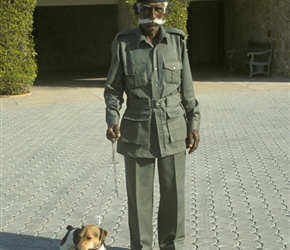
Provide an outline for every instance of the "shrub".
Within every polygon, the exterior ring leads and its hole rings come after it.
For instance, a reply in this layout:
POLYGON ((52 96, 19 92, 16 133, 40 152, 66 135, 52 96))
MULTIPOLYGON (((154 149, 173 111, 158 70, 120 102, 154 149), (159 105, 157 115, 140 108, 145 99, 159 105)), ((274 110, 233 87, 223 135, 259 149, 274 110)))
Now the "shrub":
MULTIPOLYGON (((165 26, 177 28, 183 30, 185 33, 187 37, 188 35, 186 25, 187 25, 188 13, 188 12, 187 8, 189 4, 189 0, 168 0, 168 7, 167 12, 165 17, 166 21, 165 26)), ((136 16, 133 11, 133 6, 135 2, 136 4, 136 0, 126 0, 126 2, 132 6, 131 10, 132 18, 132 25, 136 26, 137 22, 137 20, 136 16)))
POLYGON ((33 26, 33 14, 36 4, 36 0, 1 0, 0 3, 0 76, 0 95, 14 95, 28 93, 36 77, 37 67, 35 58, 36 54, 34 47, 34 43, 32 34, 33 26))

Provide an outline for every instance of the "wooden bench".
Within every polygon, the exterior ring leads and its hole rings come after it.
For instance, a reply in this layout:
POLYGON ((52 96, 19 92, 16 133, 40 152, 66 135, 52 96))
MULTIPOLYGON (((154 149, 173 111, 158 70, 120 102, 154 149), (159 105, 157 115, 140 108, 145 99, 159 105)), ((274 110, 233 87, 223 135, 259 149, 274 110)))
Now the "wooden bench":
POLYGON ((256 74, 264 74, 270 77, 270 68, 272 56, 272 44, 250 41, 247 48, 243 49, 233 50, 227 50, 229 62, 229 73, 236 69, 239 64, 249 65, 250 73, 249 78, 256 74))

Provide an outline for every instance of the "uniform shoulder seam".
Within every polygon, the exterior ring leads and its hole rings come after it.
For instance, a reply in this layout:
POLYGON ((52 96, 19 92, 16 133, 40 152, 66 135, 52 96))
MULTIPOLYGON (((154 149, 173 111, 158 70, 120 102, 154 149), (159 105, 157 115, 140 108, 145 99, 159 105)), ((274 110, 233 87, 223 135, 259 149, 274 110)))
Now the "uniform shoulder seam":
POLYGON ((173 34, 179 35, 180 36, 184 39, 185 38, 185 34, 182 30, 175 28, 170 28, 169 27, 165 28, 166 30, 166 32, 173 34))
POLYGON ((132 35, 136 34, 136 29, 132 29, 130 30, 126 30, 119 32, 116 36, 118 37, 124 35, 132 35))

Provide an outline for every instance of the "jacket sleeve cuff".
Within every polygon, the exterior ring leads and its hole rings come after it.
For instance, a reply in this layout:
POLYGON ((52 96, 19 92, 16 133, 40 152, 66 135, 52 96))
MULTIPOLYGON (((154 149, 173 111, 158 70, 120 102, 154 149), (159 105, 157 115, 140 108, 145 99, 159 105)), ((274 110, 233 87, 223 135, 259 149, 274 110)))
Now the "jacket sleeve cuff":
POLYGON ((106 122, 108 126, 109 127, 110 127, 116 124, 119 125, 119 119, 115 118, 109 118, 111 119, 107 119, 106 122))
POLYGON ((194 130, 199 130, 200 124, 200 122, 195 120, 191 121, 189 121, 188 126, 188 130, 191 130, 189 131, 194 130))
POLYGON ((106 122, 108 127, 110 127, 116 124, 119 125, 119 115, 117 111, 114 111, 110 109, 106 108, 106 122))

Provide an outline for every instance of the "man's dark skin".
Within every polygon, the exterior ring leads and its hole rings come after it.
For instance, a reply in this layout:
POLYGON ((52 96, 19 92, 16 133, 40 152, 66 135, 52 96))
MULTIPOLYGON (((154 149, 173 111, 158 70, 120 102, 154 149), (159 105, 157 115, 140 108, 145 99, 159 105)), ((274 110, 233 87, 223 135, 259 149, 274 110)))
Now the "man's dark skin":
MULTIPOLYGON (((157 19, 161 20, 164 16, 164 10, 163 3, 157 3, 143 4, 141 6, 139 16, 140 19, 148 19, 153 20, 157 19)), ((160 25, 153 22, 150 23, 142 24, 140 26, 144 34, 150 43, 155 46, 157 41, 156 40, 158 32, 160 28, 160 25)), ((198 147, 199 141, 200 143, 200 138, 198 130, 192 130, 188 132, 187 141, 187 148, 189 148, 189 154, 193 153, 198 147)), ((114 143, 118 140, 121 136, 119 125, 115 124, 107 129, 106 135, 109 140, 114 143)))

